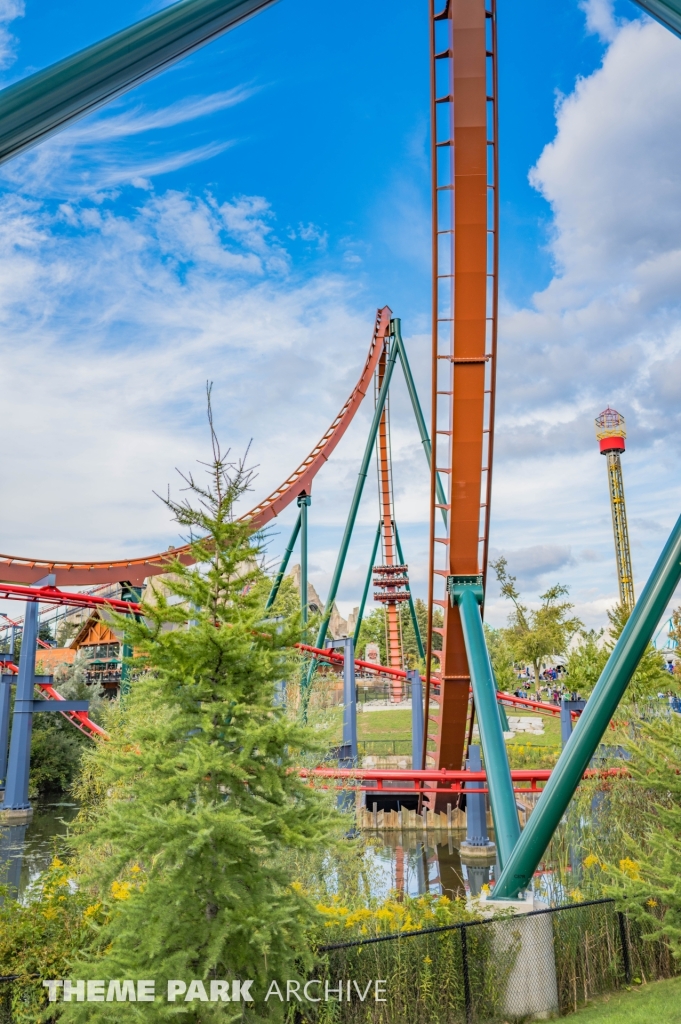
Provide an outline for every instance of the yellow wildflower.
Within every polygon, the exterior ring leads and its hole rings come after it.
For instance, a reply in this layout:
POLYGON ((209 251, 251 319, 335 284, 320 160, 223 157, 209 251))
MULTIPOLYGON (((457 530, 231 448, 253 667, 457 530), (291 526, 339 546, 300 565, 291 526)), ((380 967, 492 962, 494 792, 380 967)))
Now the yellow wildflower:
POLYGON ((635 881, 640 881, 639 863, 629 858, 624 858, 619 861, 619 866, 620 870, 631 879, 635 881))
POLYGON ((130 898, 131 882, 120 882, 115 879, 111 886, 111 893, 114 898, 120 900, 124 900, 130 898))
POLYGON ((599 863, 598 857, 592 853, 584 859, 583 864, 586 869, 590 868, 599 863))
POLYGON ((658 901, 652 898, 651 898, 647 900, 647 905, 651 907, 655 907, 658 906, 658 901))

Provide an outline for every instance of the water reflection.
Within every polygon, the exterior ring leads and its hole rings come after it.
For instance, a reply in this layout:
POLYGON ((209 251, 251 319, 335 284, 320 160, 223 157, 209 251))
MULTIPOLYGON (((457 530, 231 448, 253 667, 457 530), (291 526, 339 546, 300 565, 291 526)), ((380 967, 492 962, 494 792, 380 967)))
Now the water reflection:
POLYGON ((465 837, 465 832, 456 831, 449 834, 436 832, 425 833, 402 831, 385 831, 367 836, 367 843, 373 855, 374 864, 381 876, 381 895, 386 896, 391 889, 412 896, 422 895, 426 893, 443 894, 452 899, 480 894, 483 886, 493 882, 497 864, 469 863, 462 861, 459 848, 465 837))
POLYGON ((77 814, 78 804, 53 796, 34 802, 34 817, 29 825, 0 826, 0 884, 8 885, 13 892, 21 894, 50 863, 54 855, 57 838, 65 834, 69 823, 77 814))

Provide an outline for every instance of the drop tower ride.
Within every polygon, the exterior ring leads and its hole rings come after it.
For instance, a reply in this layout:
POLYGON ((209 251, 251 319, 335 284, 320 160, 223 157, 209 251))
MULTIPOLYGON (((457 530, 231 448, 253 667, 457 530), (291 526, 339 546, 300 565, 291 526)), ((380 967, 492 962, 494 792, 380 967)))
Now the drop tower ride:
POLYGON ((606 455, 614 536, 620 599, 621 604, 631 610, 635 602, 634 587, 620 454, 625 451, 626 428, 624 416, 608 406, 595 420, 596 436, 599 442, 601 454, 606 455))

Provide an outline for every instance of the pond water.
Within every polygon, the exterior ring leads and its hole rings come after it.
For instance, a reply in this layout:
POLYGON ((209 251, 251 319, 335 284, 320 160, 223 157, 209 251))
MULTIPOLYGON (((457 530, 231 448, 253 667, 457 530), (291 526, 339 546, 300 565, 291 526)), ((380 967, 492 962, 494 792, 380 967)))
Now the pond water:
MULTIPOLYGON (((376 897, 385 897, 392 889, 416 896, 427 893, 444 894, 451 898, 479 894, 483 885, 493 885, 499 871, 497 864, 471 864, 462 859, 459 848, 465 837, 465 831, 456 829, 450 833, 438 831, 427 832, 386 830, 365 835, 368 858, 373 870, 376 897)), ((34 817, 29 825, 0 827, 0 884, 7 884, 21 894, 50 863, 56 851, 59 837, 65 835, 69 824, 77 814, 78 805, 63 794, 53 794, 34 802, 34 817)), ((565 887, 561 884, 559 867, 546 860, 535 877, 535 883, 551 903, 565 901, 565 887)))
POLYGON ((66 833, 68 824, 77 814, 79 806, 62 793, 45 796, 33 802, 34 814, 31 824, 0 827, 0 884, 6 884, 22 893, 50 863, 55 853, 55 844, 58 838, 66 833))

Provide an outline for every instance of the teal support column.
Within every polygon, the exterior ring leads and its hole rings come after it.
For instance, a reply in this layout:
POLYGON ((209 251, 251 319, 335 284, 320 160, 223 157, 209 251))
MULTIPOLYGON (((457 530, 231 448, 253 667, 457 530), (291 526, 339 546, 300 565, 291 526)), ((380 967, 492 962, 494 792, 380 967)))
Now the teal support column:
MULTIPOLYGON (((384 376, 378 396, 347 520, 328 594, 324 613, 315 644, 316 648, 322 648, 326 638, 332 608, 336 597, 356 519, 381 418, 388 392, 397 355, 397 345, 392 343, 386 363, 384 376)), ((309 694, 316 663, 312 661, 301 689, 301 716, 306 722, 309 694)), ((400 331, 400 319, 392 319, 390 324, 391 334, 395 339, 400 331)))
MULTIPOLYGON (((432 448, 425 421, 408 360, 405 346, 400 333, 396 334, 396 343, 406 383, 429 469, 431 466, 432 448)), ((443 506, 447 504, 447 497, 438 472, 436 478, 436 494, 438 503, 443 506)), ((447 524, 447 510, 442 507, 441 511, 445 527, 447 524)))
POLYGON ((449 576, 447 582, 450 598, 459 608, 485 765, 499 861, 502 867, 507 863, 520 836, 520 829, 508 759, 497 703, 495 682, 485 640, 480 607, 483 597, 482 576, 449 576))
POLYGON ((276 576, 265 607, 265 611, 269 611, 274 603, 284 577, 292 551, 297 539, 301 526, 302 508, 297 518, 287 547, 282 560, 280 567, 276 576))
MULTIPOLYGON (((130 691, 131 667, 128 663, 133 656, 133 646, 123 642, 122 649, 121 682, 120 689, 121 696, 127 695, 130 691)), ((134 586, 128 582, 121 582, 121 600, 139 603, 142 597, 142 587, 134 586)), ((136 613, 135 618, 139 620, 139 617, 136 613)))
POLYGON ((533 875, 585 771, 668 604, 681 577, 681 518, 679 518, 665 547, 576 725, 524 830, 494 889, 495 898, 510 899, 529 887, 533 875))
MULTIPOLYGON (((382 413, 388 392, 397 354, 397 346, 393 344, 387 357, 384 377, 377 400, 347 520, 328 594, 324 615, 321 622, 315 646, 322 649, 326 637, 332 607, 336 597, 365 483, 382 413)), ((391 332, 395 338, 400 330, 400 319, 393 319, 391 323, 391 332)), ((314 667, 313 663, 308 674, 306 688, 310 686, 314 667)))
POLYGON ((366 578, 365 583, 354 632, 353 641, 356 649, 359 639, 360 631, 369 589, 371 583, 376 556, 381 535, 382 523, 379 521, 375 537, 366 578))
POLYGON ((0 92, 0 163, 34 145, 117 96, 146 80, 271 4, 274 0, 180 0, 127 28, 9 86, 0 92))
MULTIPOLYGON (((407 590, 409 594, 409 604, 410 612, 420 658, 425 662, 425 652, 416 615, 410 584, 407 582, 407 590)), ((405 562, 398 533, 397 524, 393 522, 398 557, 401 564, 405 564, 405 562)))
POLYGON ((38 633, 38 603, 34 601, 26 603, 19 668, 13 714, 4 804, 2 809, 15 811, 31 809, 28 797, 33 706, 33 694, 35 683, 35 667, 36 645, 38 633))
POLYGON ((307 510, 311 503, 311 496, 303 494, 298 497, 297 502, 300 509, 301 560, 300 571, 301 614, 303 626, 307 626, 308 616, 308 547, 307 524, 307 510))

